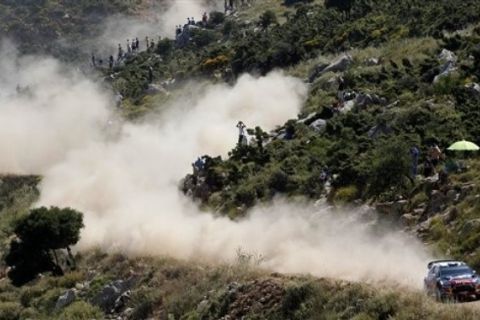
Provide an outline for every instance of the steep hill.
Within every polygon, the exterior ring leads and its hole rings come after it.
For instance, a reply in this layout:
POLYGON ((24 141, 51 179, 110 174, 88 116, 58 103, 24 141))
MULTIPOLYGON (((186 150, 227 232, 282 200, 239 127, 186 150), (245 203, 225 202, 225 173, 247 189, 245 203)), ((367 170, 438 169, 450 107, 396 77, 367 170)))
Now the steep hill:
MULTIPOLYGON (((281 198, 300 204, 325 201, 332 207, 347 208, 364 205, 376 209, 383 227, 417 238, 437 256, 459 258, 480 269, 480 180, 480 161, 476 153, 457 153, 444 151, 450 144, 463 138, 480 144, 480 18, 480 2, 475 0, 415 1, 352 1, 352 8, 345 10, 329 1, 266 1, 247 5, 227 14, 211 11, 206 21, 181 28, 176 39, 154 36, 151 47, 122 56, 109 66, 105 64, 88 69, 89 77, 97 79, 116 96, 118 113, 125 119, 124 134, 115 132, 115 123, 109 118, 106 131, 111 135, 104 146, 105 166, 89 168, 92 159, 84 155, 78 144, 62 165, 76 155, 85 176, 57 167, 52 170, 65 176, 65 190, 81 182, 84 193, 71 194, 74 200, 86 198, 87 208, 100 208, 92 220, 102 224, 105 197, 122 201, 115 191, 126 187, 125 198, 137 196, 143 212, 149 210, 150 193, 138 196, 137 191, 156 189, 155 197, 167 196, 159 179, 115 180, 108 170, 110 164, 137 162, 143 150, 165 142, 168 124, 159 131, 162 139, 134 136, 139 131, 152 132, 154 126, 134 127, 153 118, 161 118, 179 96, 197 100, 211 83, 230 89, 245 72, 261 77, 275 71, 300 79, 308 90, 298 115, 269 132, 253 122, 247 123, 249 144, 233 145, 227 156, 209 155, 177 184, 183 193, 182 204, 188 198, 204 212, 186 211, 190 214, 229 217, 220 223, 251 221, 252 208, 281 198), (446 155, 432 168, 428 158, 435 143, 446 155), (417 174, 412 174, 412 149, 415 145, 419 150, 417 174), (95 181, 103 179, 109 189, 97 191, 95 181), (115 144, 116 139, 130 141, 131 150, 115 144)), ((165 256, 145 257, 129 256, 123 251, 137 252, 118 239, 152 239, 150 226, 142 224, 133 236, 107 239, 117 245, 120 252, 90 249, 76 253, 77 266, 58 278, 46 273, 23 287, 13 287, 7 277, 8 267, 2 261, 0 285, 0 319, 380 319, 478 319, 479 311, 469 305, 441 305, 412 287, 401 287, 395 282, 355 282, 302 275, 285 275, 262 269, 263 256, 238 250, 234 262, 207 263, 200 258, 186 261, 165 256)), ((21 53, 44 53, 86 61, 90 58, 75 45, 100 34, 103 21, 112 14, 148 16, 150 1, 0 1, 0 28, 18 43, 21 53)), ((38 199, 40 176, 0 176, 0 251, 7 253, 15 224, 38 199)), ((153 176, 172 169, 167 165, 138 162, 138 175, 148 166, 153 176)), ((174 149, 188 148, 191 136, 179 134, 186 144, 158 148, 158 153, 172 153, 176 159, 174 149)), ((201 227, 213 234, 213 222, 197 219, 189 228, 201 227)), ((176 116, 183 117, 192 110, 173 104, 181 109, 176 116)), ((31 99, 36 95, 20 89, 17 93, 31 99)), ((102 148, 95 144, 85 149, 92 154, 102 148)), ((212 138, 217 132, 213 131, 195 141, 212 138)), ((228 247, 222 238, 215 245, 222 249, 228 247)), ((184 214, 173 210, 170 221, 184 214)), ((115 174, 125 176, 120 168, 115 174)), ((59 258, 67 261, 65 252, 59 258)), ((273 107, 271 113, 281 112, 273 107)))

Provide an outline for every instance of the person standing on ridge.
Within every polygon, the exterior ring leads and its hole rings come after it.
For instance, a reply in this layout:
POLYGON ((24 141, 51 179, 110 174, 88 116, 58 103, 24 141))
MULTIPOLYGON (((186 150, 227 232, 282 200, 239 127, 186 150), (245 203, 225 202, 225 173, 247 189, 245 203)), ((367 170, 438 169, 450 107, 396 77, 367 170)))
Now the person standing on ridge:
POLYGON ((130 41, 131 40, 127 39, 127 50, 128 54, 131 54, 132 52, 132 47, 130 43, 130 41))
POLYGON ((111 55, 110 54, 109 61, 109 68, 112 69, 113 69, 114 59, 115 58, 111 55))
POLYGON ((239 130, 239 134, 238 143, 240 146, 246 140, 245 129, 246 129, 246 125, 241 121, 240 120, 236 126, 239 130))
POLYGON ((123 50, 120 43, 119 45, 118 43, 118 55, 117 60, 120 61, 122 59, 123 55, 123 50))

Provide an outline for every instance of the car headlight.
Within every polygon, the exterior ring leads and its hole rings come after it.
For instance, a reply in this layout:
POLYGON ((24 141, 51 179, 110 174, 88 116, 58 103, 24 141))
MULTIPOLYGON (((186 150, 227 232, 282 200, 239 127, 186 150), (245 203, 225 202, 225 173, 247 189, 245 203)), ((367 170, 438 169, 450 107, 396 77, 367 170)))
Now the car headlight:
POLYGON ((452 286, 451 285, 449 281, 440 281, 440 285, 444 288, 448 288, 452 286))

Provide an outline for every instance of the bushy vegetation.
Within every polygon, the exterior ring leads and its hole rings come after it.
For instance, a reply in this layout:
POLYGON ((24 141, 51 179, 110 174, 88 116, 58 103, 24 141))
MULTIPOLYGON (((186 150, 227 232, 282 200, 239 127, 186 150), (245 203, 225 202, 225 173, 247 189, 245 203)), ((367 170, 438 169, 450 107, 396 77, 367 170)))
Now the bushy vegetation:
MULTIPOLYGON (((197 263, 183 262, 163 257, 151 258, 128 258, 124 255, 93 250, 77 254, 77 271, 56 277, 48 274, 17 288, 4 278, 0 280, 0 319, 104 319, 121 315, 131 319, 161 318, 180 319, 217 319, 228 315, 241 316, 254 319, 401 319, 475 319, 479 316, 474 309, 437 304, 421 293, 402 289, 372 287, 362 284, 309 277, 272 275, 258 269, 258 262, 254 256, 239 250, 237 263, 230 265, 201 265, 197 263), (128 299, 116 315, 108 314, 95 304, 94 298, 107 285, 118 279, 124 280, 132 277, 136 279, 128 299), (61 308, 57 307, 58 299, 68 290, 76 290, 75 300, 61 308), (265 305, 257 303, 263 297, 265 305)), ((5 208, 4 215, 0 216, 0 222, 17 207, 13 204, 5 208)), ((10 191, 16 188, 3 186, 10 191)), ((462 175, 455 179, 465 179, 462 175)), ((20 184, 21 178, 14 183, 20 184)))
MULTIPOLYGON (((324 191, 324 184, 320 178, 324 167, 328 168, 334 190, 351 187, 358 191, 349 195, 347 199, 354 200, 351 195, 363 199, 391 200, 399 197, 408 198, 410 192, 415 185, 411 178, 411 161, 410 148, 415 145, 420 146, 421 152, 420 165, 425 158, 430 144, 435 143, 445 147, 462 138, 479 143, 476 107, 480 101, 480 96, 464 85, 478 81, 478 63, 473 54, 480 42, 480 33, 475 30, 461 35, 437 34, 438 38, 417 38, 393 40, 390 36, 386 38, 390 41, 375 48, 352 49, 353 63, 343 74, 328 73, 313 80, 307 102, 300 117, 315 114, 309 121, 289 121, 281 132, 291 131, 287 139, 273 137, 269 143, 258 143, 255 133, 251 132, 252 140, 249 146, 236 147, 224 162, 217 159, 209 164, 205 176, 205 181, 216 181, 198 184, 209 192, 201 197, 204 204, 234 217, 259 201, 269 200, 276 194, 303 196, 316 198, 324 191), (332 85, 341 75, 343 90, 376 97, 375 101, 353 108, 350 112, 335 114, 331 108, 338 99, 338 84, 332 85), (438 57, 443 48, 450 50, 457 56, 459 68, 451 75, 442 78, 433 85, 434 77, 439 74, 443 62, 438 57), (308 126, 319 117, 327 121, 325 129, 319 133, 308 126), (380 60, 372 65, 367 61, 372 58, 380 60)), ((289 70, 297 76, 307 78, 318 63, 318 58, 308 59, 309 55, 303 55, 300 63, 289 70)), ((389 10, 378 11, 374 8, 369 9, 367 16, 375 14, 379 17, 401 8, 392 3, 389 10)), ((334 14, 334 12, 313 6, 299 8, 296 12, 304 10, 334 14)), ((358 23, 360 17, 353 13, 361 9, 354 5, 351 18, 344 24, 358 23)), ((414 3, 418 10, 427 10, 431 2, 414 3)), ((300 23, 301 19, 289 19, 290 23, 300 23)), ((403 35, 409 37, 423 33, 403 35)), ((320 51, 328 51, 324 45, 320 51)), ((192 180, 187 177, 187 184, 192 180)), ((288 22, 280 27, 285 28, 288 22)))
POLYGON ((98 36, 101 31, 102 24, 109 15, 132 12, 137 8, 141 7, 144 1, 140 0, 131 1, 111 0, 99 0, 93 1, 89 0, 73 1, 46 0, 36 1, 14 1, 6 0, 0 2, 0 34, 14 40, 20 51, 26 53, 47 53, 69 61, 81 59, 85 60, 85 50, 81 50, 79 45, 82 40, 98 36))
MULTIPOLYGON (((335 53, 355 48, 363 48, 371 46, 379 46, 388 42, 417 37, 432 36, 441 40, 444 32, 449 32, 464 28, 479 20, 480 5, 476 0, 459 1, 461 0, 436 2, 415 0, 408 2, 388 1, 331 1, 335 3, 352 2, 348 20, 337 6, 330 7, 308 1, 300 1, 293 13, 289 11, 284 11, 288 19, 282 23, 276 23, 280 14, 268 9, 261 14, 257 20, 249 23, 233 17, 226 17, 221 13, 212 11, 206 30, 195 34, 196 39, 185 46, 175 48, 168 57, 159 63, 149 55, 139 55, 127 64, 125 70, 116 75, 114 86, 120 89, 123 96, 135 99, 140 98, 145 90, 145 82, 137 77, 146 78, 146 62, 155 69, 156 79, 184 79, 187 74, 191 77, 201 76, 217 79, 219 73, 224 80, 228 81, 245 72, 264 74, 276 68, 283 68, 294 65, 322 54, 335 53), (201 67, 205 62, 221 55, 226 56, 228 63, 207 70, 201 67)), ((404 77, 403 82, 407 85, 413 81, 404 77)), ((377 75, 377 83, 382 82, 382 75, 377 75)))
MULTIPOLYGON (((8 275, 14 285, 22 285, 34 279, 39 273, 46 272, 51 272, 55 275, 62 275, 63 271, 58 261, 56 250, 62 249, 66 249, 71 258, 70 247, 78 242, 80 229, 83 228, 83 215, 75 210, 67 208, 63 209, 52 207, 50 208, 43 207, 32 209, 30 213, 17 221, 14 231, 16 238, 11 241, 9 250, 5 257, 6 264, 11 268, 8 275)), ((75 264, 71 260, 70 264, 75 264)))

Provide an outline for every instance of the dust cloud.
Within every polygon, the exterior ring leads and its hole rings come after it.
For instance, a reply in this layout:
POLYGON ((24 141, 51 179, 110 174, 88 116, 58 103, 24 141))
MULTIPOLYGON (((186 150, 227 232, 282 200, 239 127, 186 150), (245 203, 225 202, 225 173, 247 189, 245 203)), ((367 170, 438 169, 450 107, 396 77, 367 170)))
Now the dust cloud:
POLYGON ((236 222, 201 211, 178 191, 178 182, 191 168, 190 164, 199 154, 224 155, 234 146, 237 136, 235 125, 240 118, 249 126, 260 126, 268 130, 297 115, 306 96, 307 89, 300 80, 275 72, 259 79, 245 74, 233 85, 204 85, 199 96, 195 94, 173 101, 160 116, 153 116, 140 123, 112 122, 116 111, 111 109, 111 96, 105 90, 76 73, 65 69, 57 62, 49 58, 29 57, 20 58, 14 53, 3 50, 0 65, 0 154, 0 173, 38 173, 44 177, 40 186, 41 198, 36 205, 70 206, 84 212, 86 226, 78 246, 80 250, 99 246, 108 251, 120 251, 134 255, 168 255, 183 259, 202 259, 215 262, 231 262, 235 260, 237 249, 263 255, 263 266, 280 272, 303 273, 360 281, 393 281, 411 287, 419 287, 428 256, 420 243, 399 232, 373 233, 370 223, 366 223, 360 209, 340 213, 323 205, 293 204, 280 199, 269 205, 254 208, 246 219, 236 222))

